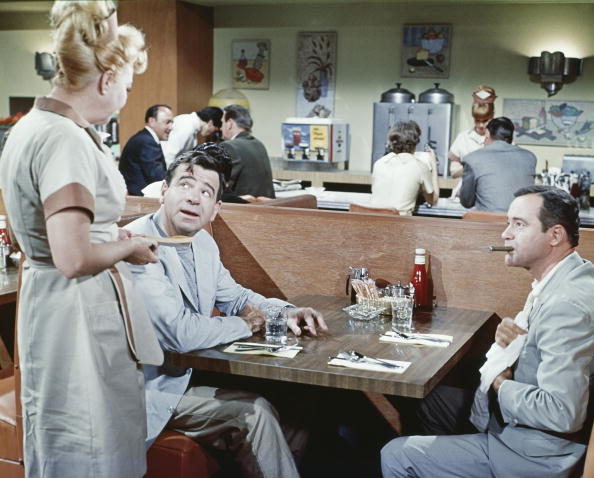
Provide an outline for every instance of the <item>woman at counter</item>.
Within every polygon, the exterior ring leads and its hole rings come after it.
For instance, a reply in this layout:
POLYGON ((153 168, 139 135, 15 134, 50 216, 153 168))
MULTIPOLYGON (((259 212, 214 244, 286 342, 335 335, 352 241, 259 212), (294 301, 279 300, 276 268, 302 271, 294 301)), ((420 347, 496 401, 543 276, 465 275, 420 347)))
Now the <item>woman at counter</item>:
POLYGON ((146 56, 143 34, 131 26, 118 26, 112 0, 91 1, 56 1, 50 12, 59 71, 48 96, 37 99, 33 108, 11 131, 0 159, 0 185, 15 236, 27 257, 23 272, 19 309, 18 342, 21 362, 25 468, 28 477, 141 477, 146 471, 146 417, 142 375, 138 362, 160 364, 163 356, 150 322, 134 297, 130 273, 121 261, 139 264, 158 261, 155 242, 141 237, 131 237, 119 231, 115 223, 125 205, 125 185, 110 154, 91 125, 104 124, 125 104, 134 74, 145 70, 146 56))
POLYGON ((374 166, 372 176, 372 187, 371 206, 378 208, 389 208, 397 210, 400 215, 411 215, 420 189, 423 193, 425 200, 432 205, 436 204, 439 197, 439 188, 436 163, 436 156, 432 150, 424 152, 415 152, 421 136, 421 130, 417 123, 413 121, 396 123, 388 133, 388 138, 390 153, 379 159, 374 166))

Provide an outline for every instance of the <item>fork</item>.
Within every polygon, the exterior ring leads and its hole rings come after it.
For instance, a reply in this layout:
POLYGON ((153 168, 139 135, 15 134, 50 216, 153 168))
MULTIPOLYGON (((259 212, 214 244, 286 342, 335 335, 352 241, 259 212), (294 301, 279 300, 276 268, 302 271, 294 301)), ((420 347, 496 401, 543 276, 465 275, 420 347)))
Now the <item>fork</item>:
POLYGON ((355 361, 364 361, 369 360, 374 361, 388 368, 402 368, 402 366, 388 361, 373 357, 369 357, 362 354, 353 349, 345 352, 350 356, 350 360, 355 361))
POLYGON ((408 334, 396 331, 392 331, 395 335, 399 336, 402 338, 410 340, 423 340, 436 342, 441 343, 447 342, 447 343, 451 342, 449 340, 433 337, 429 337, 425 336, 422 334, 408 334))

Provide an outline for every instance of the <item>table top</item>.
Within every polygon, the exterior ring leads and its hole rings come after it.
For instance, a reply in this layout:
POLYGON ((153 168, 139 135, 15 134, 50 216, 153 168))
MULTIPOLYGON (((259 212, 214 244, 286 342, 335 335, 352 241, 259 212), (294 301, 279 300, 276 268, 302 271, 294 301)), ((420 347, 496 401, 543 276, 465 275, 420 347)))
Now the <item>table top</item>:
MULTIPOLYGON (((301 295, 290 301, 297 306, 311 306, 323 313, 329 328, 329 333, 314 337, 305 337, 298 340, 303 349, 296 357, 291 359, 253 355, 230 354, 222 351, 226 345, 184 354, 167 353, 166 361, 174 365, 208 371, 306 384, 419 398, 426 396, 437 383, 446 375, 471 347, 480 329, 497 316, 492 312, 445 308, 438 308, 428 312, 414 311, 413 326, 417 332, 448 334, 454 337, 452 344, 445 348, 379 342, 379 334, 391 328, 391 318, 380 318, 370 322, 363 322, 352 319, 341 309, 350 304, 348 298, 313 295, 301 295), (328 359, 339 351, 353 349, 370 356, 411 362, 410 367, 403 373, 379 372, 329 366, 328 359)), ((249 341, 263 341, 263 337, 255 336, 249 341)), ((290 334, 289 342, 295 337, 290 334)))
POLYGON ((17 301, 16 300, 16 296, 18 281, 18 268, 10 267, 4 270, 0 270, 0 305, 1 305, 17 301))

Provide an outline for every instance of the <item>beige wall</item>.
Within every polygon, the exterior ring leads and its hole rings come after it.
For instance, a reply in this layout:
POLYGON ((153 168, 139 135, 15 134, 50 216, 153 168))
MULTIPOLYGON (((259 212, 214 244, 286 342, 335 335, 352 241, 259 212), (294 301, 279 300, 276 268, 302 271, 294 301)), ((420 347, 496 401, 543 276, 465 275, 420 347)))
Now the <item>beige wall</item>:
POLYGON ((6 117, 9 113, 9 96, 36 96, 46 94, 50 91, 50 83, 37 75, 34 68, 34 52, 51 51, 51 43, 48 30, 14 30, 10 31, 0 31, 0 117, 6 117))
MULTIPOLYGON (((295 45, 297 31, 338 30, 336 117, 347 120, 351 126, 351 169, 369 170, 372 133, 372 104, 400 78, 399 73, 401 28, 403 23, 441 22, 453 24, 453 39, 450 78, 440 84, 455 95, 457 108, 453 134, 471 125, 470 106, 472 88, 484 82, 497 90, 496 114, 502 114, 503 98, 545 98, 544 90, 528 80, 526 56, 538 54, 543 49, 559 49, 568 54, 586 58, 594 54, 594 4, 486 5, 468 5, 450 4, 446 6, 371 5, 367 6, 306 6, 215 7, 214 62, 214 90, 230 87, 230 55, 231 39, 271 39, 271 84, 269 90, 241 90, 250 100, 255 121, 254 134, 265 142, 271 156, 280 156, 280 123, 295 113, 295 45)), ((0 30, 0 117, 8 115, 8 96, 33 96, 48 93, 50 84, 36 75, 33 68, 33 52, 50 49, 49 30, 0 30)), ((584 63, 584 73, 575 83, 564 86, 555 99, 594 101, 594 60, 587 58, 584 63)), ((540 161, 539 167, 544 166, 544 160, 560 165, 563 154, 570 151, 580 154, 594 154, 593 149, 576 149, 532 147, 540 161)), ((432 86, 433 80, 404 78, 403 85, 417 94, 432 86)))
MULTIPOLYGON (((351 127, 351 169, 370 170, 372 130, 372 104, 380 98, 381 93, 400 81, 400 40, 403 23, 441 22, 453 24, 453 37, 450 78, 442 81, 440 85, 454 94, 458 113, 455 118, 452 139, 457 131, 471 126, 470 106, 472 89, 482 83, 495 87, 497 93, 496 114, 502 114, 503 98, 545 98, 546 94, 538 84, 530 82, 527 73, 527 56, 538 54, 542 49, 561 50, 570 55, 585 57, 594 55, 594 4, 537 5, 450 5, 444 6, 371 5, 367 6, 305 6, 220 7, 215 9, 215 39, 214 90, 230 87, 230 49, 232 39, 271 39, 271 84, 269 90, 241 90, 250 101, 255 122, 254 134, 265 143, 271 156, 280 156, 280 122, 295 113, 295 48, 297 31, 337 30, 338 36, 337 84, 335 109, 336 117, 347 120, 351 127)), ((583 74, 575 83, 565 86, 555 98, 561 100, 594 100, 594 61, 590 58, 585 61, 583 74)), ((531 147, 539 159, 539 167, 544 167, 544 160, 560 165, 563 153, 571 151, 581 154, 594 154, 593 149, 576 149, 531 147)), ((403 79, 402 84, 417 95, 434 84, 432 79, 403 79)))

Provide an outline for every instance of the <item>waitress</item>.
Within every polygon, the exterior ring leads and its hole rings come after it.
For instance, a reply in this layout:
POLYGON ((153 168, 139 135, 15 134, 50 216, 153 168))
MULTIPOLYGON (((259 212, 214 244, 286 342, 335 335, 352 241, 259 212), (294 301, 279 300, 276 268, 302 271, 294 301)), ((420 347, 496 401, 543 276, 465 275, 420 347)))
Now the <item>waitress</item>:
POLYGON ((487 124, 494 116, 494 101, 497 97, 492 87, 480 85, 473 92, 473 102, 471 111, 474 121, 474 125, 472 129, 460 132, 452 144, 448 153, 448 157, 451 161, 450 166, 450 172, 453 178, 461 177, 463 172, 463 168, 462 164, 464 156, 483 147, 484 145, 487 124))
POLYGON ((21 365, 25 471, 28 477, 103 477, 140 478, 146 471, 145 454, 146 416, 140 363, 161 364, 162 354, 151 325, 132 291, 129 271, 122 260, 138 265, 158 261, 154 241, 121 233, 115 223, 125 205, 125 185, 108 151, 90 125, 107 123, 111 116, 125 104, 134 74, 143 72, 147 61, 143 35, 132 26, 118 26, 112 0, 87 2, 55 1, 51 13, 58 72, 49 96, 37 99, 33 108, 11 131, 0 160, 0 181, 9 218, 16 237, 27 258, 23 272, 19 311, 18 338, 21 365))

